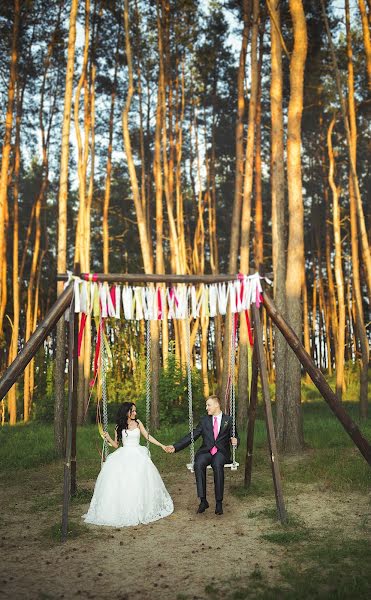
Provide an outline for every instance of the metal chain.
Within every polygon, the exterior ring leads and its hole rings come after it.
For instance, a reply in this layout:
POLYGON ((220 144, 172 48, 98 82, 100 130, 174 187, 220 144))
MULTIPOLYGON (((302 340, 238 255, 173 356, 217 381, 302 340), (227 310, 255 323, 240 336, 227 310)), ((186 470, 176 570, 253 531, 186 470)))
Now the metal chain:
MULTIPOLYGON (((101 366, 102 388, 102 411, 103 429, 106 434, 108 427, 108 421, 107 398, 107 384, 106 380, 107 366, 107 358, 105 348, 103 333, 104 333, 103 324, 103 320, 101 317, 100 322, 100 358, 101 366)), ((104 438, 103 447, 103 452, 104 460, 106 460, 108 453, 108 445, 106 440, 104 438)))
POLYGON ((186 347, 187 369, 187 381, 188 401, 188 405, 189 427, 191 440, 190 447, 190 469, 193 473, 194 469, 194 437, 193 432, 194 428, 193 415, 193 407, 192 384, 191 359, 190 344, 190 326, 189 317, 187 314, 186 325, 186 347))
MULTIPOLYGON (((236 407, 235 384, 235 369, 236 349, 235 351, 236 343, 236 333, 234 324, 235 316, 236 315, 232 315, 231 339, 230 348, 230 387, 229 391, 230 397, 230 410, 232 418, 232 436, 235 437, 236 431, 236 407)), ((234 466, 236 462, 235 456, 236 454, 236 447, 232 445, 232 461, 234 466)))
POLYGON ((149 436, 150 428, 151 406, 151 336, 150 321, 151 320, 147 319, 146 324, 146 429, 148 434, 147 443, 147 448, 149 453, 149 436))

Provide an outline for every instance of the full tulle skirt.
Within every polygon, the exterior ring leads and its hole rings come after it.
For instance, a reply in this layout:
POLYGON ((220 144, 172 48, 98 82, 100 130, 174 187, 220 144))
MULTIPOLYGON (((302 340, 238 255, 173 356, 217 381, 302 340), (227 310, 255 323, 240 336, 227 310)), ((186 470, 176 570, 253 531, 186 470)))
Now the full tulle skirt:
POLYGON ((133 526, 140 524, 147 524, 170 515, 174 509, 172 500, 166 488, 156 467, 151 460, 147 448, 139 445, 121 447, 109 455, 102 468, 96 482, 94 492, 88 512, 83 517, 85 522, 90 524, 119 527, 133 526))

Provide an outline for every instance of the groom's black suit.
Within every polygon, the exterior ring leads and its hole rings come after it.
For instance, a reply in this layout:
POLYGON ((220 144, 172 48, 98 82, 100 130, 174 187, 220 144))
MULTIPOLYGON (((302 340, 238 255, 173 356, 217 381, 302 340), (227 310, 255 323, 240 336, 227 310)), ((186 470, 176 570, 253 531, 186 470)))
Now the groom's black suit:
MULTIPOLYGON (((202 499, 206 497, 206 467, 211 464, 214 474, 215 496, 216 502, 222 502, 224 489, 224 465, 231 462, 231 448, 230 439, 232 436, 232 417, 228 416, 223 413, 218 437, 214 440, 213 423, 213 417, 208 415, 204 416, 193 432, 194 441, 202 435, 202 445, 196 453, 194 466, 198 497, 202 499), (214 456, 209 452, 215 445, 218 451, 214 456)), ((175 452, 182 450, 191 443, 191 434, 189 434, 174 444, 175 452)), ((236 431, 235 436, 239 442, 239 438, 236 431)))

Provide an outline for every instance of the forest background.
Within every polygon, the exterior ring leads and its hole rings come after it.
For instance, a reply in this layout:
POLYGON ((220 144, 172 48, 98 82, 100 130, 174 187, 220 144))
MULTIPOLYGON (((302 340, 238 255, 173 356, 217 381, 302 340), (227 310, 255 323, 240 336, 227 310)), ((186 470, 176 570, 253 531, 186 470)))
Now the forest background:
MULTIPOLYGON (((368 323, 371 268, 367 232, 370 228, 371 80, 370 0, 332 0, 315 2, 296 0, 193 1, 89 0, 18 0, 0 4, 1 179, 0 184, 0 297, 1 373, 9 365, 57 298, 56 274, 80 264, 82 272, 247 273, 262 266, 272 276, 274 298, 320 369, 333 379, 339 399, 355 388, 362 418, 368 418, 367 396, 369 353, 368 323)), ((65 327, 63 319, 1 405, 2 424, 34 419, 54 421, 57 448, 62 453, 65 400, 65 327)), ((152 347, 153 426, 187 419, 183 325, 151 323, 152 347)), ((276 402, 276 428, 281 449, 298 452, 304 445, 301 410, 302 376, 301 366, 266 318, 263 323, 267 364, 276 402)), ((205 318, 194 322, 191 335, 196 410, 210 391, 225 393, 230 322, 205 318)), ((144 400, 144 322, 109 323, 114 359, 108 382, 110 406, 124 399, 144 400)), ((246 423, 250 354, 246 326, 241 319, 238 358, 238 421, 246 423)), ((86 328, 79 370, 79 424, 92 414, 87 410, 94 329, 86 328)))

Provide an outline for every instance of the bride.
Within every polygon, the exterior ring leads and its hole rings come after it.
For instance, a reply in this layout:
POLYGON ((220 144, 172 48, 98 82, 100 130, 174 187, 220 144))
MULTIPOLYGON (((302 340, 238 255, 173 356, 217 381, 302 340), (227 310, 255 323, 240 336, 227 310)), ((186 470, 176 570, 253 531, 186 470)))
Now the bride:
POLYGON ((173 512, 173 503, 156 467, 151 460, 147 448, 140 445, 140 434, 154 444, 167 451, 167 447, 148 434, 140 420, 136 418, 137 413, 135 404, 131 402, 124 402, 118 412, 114 440, 105 432, 105 438, 113 446, 118 449, 109 456, 103 465, 96 482, 94 492, 88 512, 83 517, 86 523, 119 527, 132 526, 140 524, 147 524, 167 516, 173 512), (123 445, 119 448, 121 440, 123 445))

